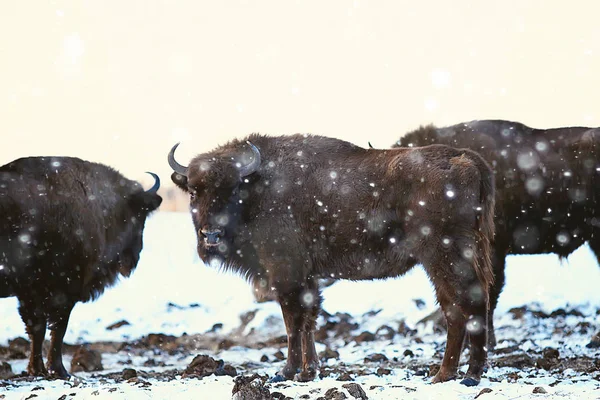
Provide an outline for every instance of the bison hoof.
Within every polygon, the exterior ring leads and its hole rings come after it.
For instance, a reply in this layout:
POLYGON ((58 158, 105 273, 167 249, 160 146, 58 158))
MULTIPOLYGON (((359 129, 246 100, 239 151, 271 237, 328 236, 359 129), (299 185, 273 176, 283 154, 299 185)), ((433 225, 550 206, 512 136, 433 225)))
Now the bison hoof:
POLYGON ((275 383, 282 382, 287 380, 287 378, 282 375, 278 374, 277 374, 267 381, 270 383, 275 383))
POLYGON ((294 376, 294 380, 300 382, 308 382, 314 380, 317 374, 315 369, 307 369, 309 370, 304 370, 294 376))
POLYGON ((441 383, 456 379, 456 375, 452 374, 444 373, 440 370, 434 377, 431 382, 431 383, 435 384, 437 383, 441 383))
POLYGON ((35 377, 41 377, 45 378, 49 376, 48 370, 47 372, 45 368, 43 369, 34 370, 28 369, 27 371, 27 375, 35 377))
POLYGON ((585 346, 588 348, 590 348, 595 349, 600 347, 600 341, 593 340, 585 346))
POLYGON ((70 380, 71 376, 66 370, 64 367, 60 368, 60 367, 55 369, 53 368, 49 368, 48 370, 49 374, 52 378, 66 380, 70 380))
POLYGON ((477 386, 480 382, 480 381, 472 377, 467 377, 460 382, 461 384, 466 386, 469 387, 477 386))
POLYGON ((41 364, 37 364, 32 365, 30 364, 27 368, 27 373, 29 376, 42 377, 46 377, 48 376, 48 372, 46 368, 42 362, 41 364))
POLYGON ((277 372, 275 376, 268 381, 271 382, 280 382, 288 380, 291 380, 295 378, 296 374, 301 372, 301 370, 292 366, 288 365, 286 365, 283 369, 278 372, 277 372))

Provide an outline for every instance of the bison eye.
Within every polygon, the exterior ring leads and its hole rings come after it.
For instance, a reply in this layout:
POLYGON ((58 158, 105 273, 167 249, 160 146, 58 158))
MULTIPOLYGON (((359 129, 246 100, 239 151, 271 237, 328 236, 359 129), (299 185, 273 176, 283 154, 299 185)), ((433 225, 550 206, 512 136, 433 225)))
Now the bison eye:
POLYGON ((196 193, 194 192, 190 192, 190 200, 194 200, 196 197, 196 193))

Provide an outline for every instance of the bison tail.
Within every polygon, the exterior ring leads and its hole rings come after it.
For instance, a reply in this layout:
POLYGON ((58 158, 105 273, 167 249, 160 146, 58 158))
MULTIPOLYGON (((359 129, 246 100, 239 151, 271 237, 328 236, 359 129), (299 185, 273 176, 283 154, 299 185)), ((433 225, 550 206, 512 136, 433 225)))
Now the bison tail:
POLYGON ((492 241, 494 240, 495 228, 494 220, 495 200, 495 180, 493 171, 484 159, 474 152, 470 158, 477 164, 481 180, 480 188, 479 205, 476 218, 477 241, 477 255, 475 265, 476 272, 478 279, 487 292, 494 282, 494 275, 492 263, 492 241))

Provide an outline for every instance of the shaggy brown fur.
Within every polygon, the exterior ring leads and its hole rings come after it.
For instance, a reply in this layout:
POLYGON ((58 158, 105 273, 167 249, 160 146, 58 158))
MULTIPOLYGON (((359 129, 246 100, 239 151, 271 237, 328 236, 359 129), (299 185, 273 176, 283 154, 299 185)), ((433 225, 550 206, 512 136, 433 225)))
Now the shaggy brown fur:
MULTIPOLYGON (((598 179, 600 168, 600 128, 574 127, 550 129, 534 129, 517 122, 498 120, 480 120, 439 128, 431 125, 422 127, 401 137, 394 147, 405 147, 438 144, 469 148, 478 152, 493 168, 496 175, 496 234, 493 246, 493 262, 495 281, 490 293, 489 341, 492 348, 495 344, 493 325, 493 313, 505 281, 505 259, 508 254, 530 254, 553 253, 565 258, 586 241, 600 262, 600 183, 598 179)), ((600 346, 592 340, 591 346, 600 346)))
POLYGON ((174 168, 173 181, 183 190, 190 193, 192 218, 198 233, 198 254, 207 264, 224 266, 244 274, 256 287, 273 288, 281 306, 288 335, 288 362, 279 376, 287 379, 310 380, 317 375, 318 363, 313 334, 321 300, 317 277, 330 277, 340 279, 367 280, 400 276, 418 263, 422 264, 435 287, 439 303, 447 314, 450 327, 444 361, 433 382, 447 381, 456 377, 463 337, 469 320, 472 347, 467 376, 463 383, 470 385, 479 383, 486 357, 485 347, 488 289, 493 279, 488 245, 493 235, 494 181, 490 167, 475 152, 436 145, 416 149, 366 150, 344 141, 320 136, 300 135, 271 137, 254 134, 243 140, 235 140, 210 152, 196 156, 186 169, 174 160, 174 147, 169 156, 170 165, 174 168))
POLYGON ((97 298, 108 287, 114 284, 119 276, 129 276, 136 267, 142 247, 142 236, 146 217, 159 206, 162 200, 156 193, 159 186, 158 176, 152 189, 144 191, 139 183, 127 179, 110 167, 69 157, 30 157, 16 160, 0 168, 0 297, 16 296, 19 300, 19 311, 31 341, 31 352, 27 372, 32 375, 51 375, 63 378, 69 377, 62 360, 62 344, 71 311, 78 301, 84 302, 97 298), (48 357, 48 372, 43 362, 42 347, 47 325, 52 332, 51 347, 48 357))

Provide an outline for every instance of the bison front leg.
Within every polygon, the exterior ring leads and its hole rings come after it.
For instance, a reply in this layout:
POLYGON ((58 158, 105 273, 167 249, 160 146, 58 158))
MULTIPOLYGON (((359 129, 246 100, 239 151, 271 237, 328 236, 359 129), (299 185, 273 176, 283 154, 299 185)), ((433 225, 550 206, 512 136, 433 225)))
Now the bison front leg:
POLYGON ((65 368, 63 364, 62 353, 62 348, 64 336, 66 332, 70 314, 74 305, 72 303, 58 309, 54 309, 50 316, 50 321, 49 328, 51 331, 51 345, 48 357, 48 362, 47 366, 50 374, 55 377, 63 379, 69 379, 70 375, 65 368))
POLYGON ((318 356, 315 347, 314 334, 316 327, 316 321, 320 312, 322 299, 320 293, 318 285, 316 281, 310 281, 302 292, 301 297, 301 305, 304 311, 302 325, 302 370, 295 376, 295 380, 304 382, 312 380, 316 378, 318 372, 319 366, 318 356))
POLYGON ((311 381, 317 376, 319 364, 314 341, 314 332, 317 318, 320 309, 321 299, 316 283, 312 282, 291 290, 285 290, 277 289, 278 297, 282 310, 288 338, 288 358, 285 366, 274 380, 293 379, 299 381, 311 381))
POLYGON ((314 380, 317 376, 319 368, 319 363, 314 340, 314 331, 304 331, 302 334, 302 369, 299 373, 295 375, 294 379, 301 382, 306 382, 314 380))
POLYGON ((286 329, 288 345, 288 353, 286 365, 272 380, 274 382, 293 379, 296 374, 300 371, 302 360, 302 345, 301 328, 303 316, 301 308, 296 294, 278 294, 278 300, 280 304, 286 329))
POLYGON ((42 354, 42 347, 45 336, 47 323, 46 318, 42 309, 38 304, 32 301, 24 301, 20 299, 19 312, 23 321, 26 326, 26 330, 31 342, 30 349, 30 355, 27 370, 27 374, 34 376, 46 376, 48 373, 44 365, 42 354))

